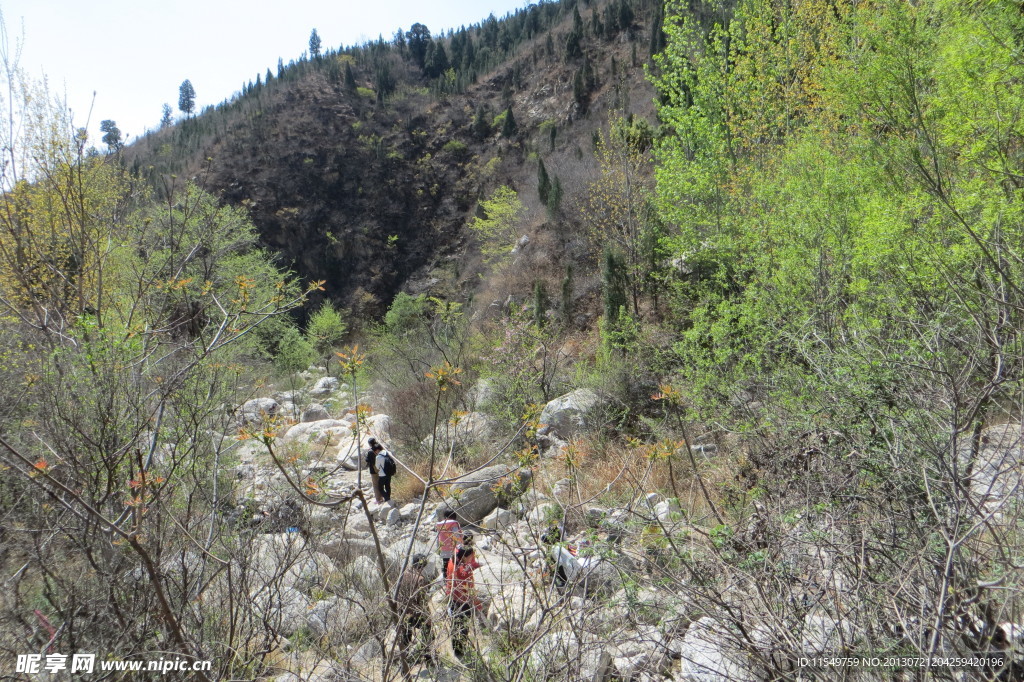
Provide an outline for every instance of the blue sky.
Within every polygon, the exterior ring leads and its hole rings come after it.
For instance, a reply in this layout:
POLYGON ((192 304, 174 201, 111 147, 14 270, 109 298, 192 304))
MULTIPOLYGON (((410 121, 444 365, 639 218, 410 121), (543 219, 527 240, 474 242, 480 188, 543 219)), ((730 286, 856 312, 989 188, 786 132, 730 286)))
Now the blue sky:
POLYGON ((112 118, 124 133, 133 137, 158 126, 163 102, 177 110, 178 89, 184 78, 192 81, 197 94, 197 109, 226 99, 241 88, 242 83, 276 67, 278 58, 297 59, 308 47, 309 32, 316 27, 325 48, 390 36, 400 27, 407 29, 414 22, 424 23, 435 33, 444 28, 473 23, 493 12, 497 17, 528 4, 528 0, 360 0, 294 0, 281 2, 225 0, 0 0, 0 5, 10 38, 25 34, 21 65, 33 77, 47 76, 52 91, 65 95, 79 127, 88 121, 95 145, 99 146, 99 121, 112 118))

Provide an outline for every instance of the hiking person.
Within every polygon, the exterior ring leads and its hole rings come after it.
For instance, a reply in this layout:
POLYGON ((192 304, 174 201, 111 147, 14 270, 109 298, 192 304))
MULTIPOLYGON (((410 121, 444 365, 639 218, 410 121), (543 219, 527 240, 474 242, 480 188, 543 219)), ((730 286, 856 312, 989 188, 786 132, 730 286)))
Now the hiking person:
POLYGON ((380 504, 384 501, 381 493, 379 479, 379 474, 376 467, 376 458, 378 448, 382 448, 374 437, 369 437, 368 442, 369 448, 366 452, 364 458, 365 464, 370 474, 371 481, 376 502, 380 504))
POLYGON ((378 443, 376 453, 375 466, 377 470, 381 496, 384 502, 390 502, 391 496, 391 479, 397 471, 397 466, 394 458, 391 452, 378 443))
POLYGON ((442 562, 442 566, 446 569, 449 561, 453 558, 457 549, 463 542, 463 533, 459 524, 456 511, 452 509, 446 510, 442 521, 436 524, 436 528, 438 535, 439 551, 442 562))
POLYGON ((407 656, 415 635, 415 631, 420 630, 424 643, 420 658, 425 657, 429 665, 437 664, 433 649, 428 593, 429 583, 422 570, 427 566, 427 555, 415 554, 412 558, 410 567, 406 569, 400 580, 396 596, 401 618, 398 631, 398 646, 407 656))
POLYGON ((473 576, 473 570, 482 566, 475 560, 475 552, 470 548, 460 547, 453 559, 449 561, 446 571, 446 591, 450 598, 448 613, 452 620, 452 644, 455 655, 460 659, 468 653, 469 645, 469 628, 474 610, 483 611, 483 604, 477 597, 473 576))

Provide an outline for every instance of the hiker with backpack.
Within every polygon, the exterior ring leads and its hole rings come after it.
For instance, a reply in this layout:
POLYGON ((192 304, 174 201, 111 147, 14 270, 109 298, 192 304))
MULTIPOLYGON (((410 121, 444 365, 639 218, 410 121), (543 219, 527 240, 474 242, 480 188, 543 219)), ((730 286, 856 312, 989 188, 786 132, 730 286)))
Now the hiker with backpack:
POLYGON ((430 582, 423 573, 428 561, 424 554, 415 554, 412 558, 411 565, 401 577, 398 588, 396 601, 400 609, 400 618, 398 634, 398 647, 408 656, 417 630, 423 634, 424 644, 420 658, 426 658, 428 665, 436 665, 436 657, 433 648, 429 601, 429 590, 430 582))
POLYGON ((442 567, 446 569, 449 561, 453 558, 458 547, 463 544, 463 533, 457 518, 457 512, 451 508, 444 511, 443 520, 436 524, 440 556, 442 561, 442 567))
POLYGON ((484 604, 477 596, 473 575, 473 570, 482 567, 476 560, 474 550, 467 547, 459 547, 454 558, 449 561, 446 570, 445 589, 450 599, 448 613, 452 620, 452 644, 455 655, 461 660, 469 650, 469 630, 474 610, 482 612, 484 604))
POLYGON ((375 499, 379 505, 384 501, 381 492, 379 480, 379 474, 376 465, 377 450, 382 448, 373 436, 368 439, 369 448, 366 452, 364 458, 365 465, 369 472, 375 499))
POLYGON ((391 494, 391 479, 397 471, 397 466, 394 458, 391 452, 378 443, 375 447, 376 454, 375 465, 377 470, 381 496, 385 503, 390 502, 391 494))

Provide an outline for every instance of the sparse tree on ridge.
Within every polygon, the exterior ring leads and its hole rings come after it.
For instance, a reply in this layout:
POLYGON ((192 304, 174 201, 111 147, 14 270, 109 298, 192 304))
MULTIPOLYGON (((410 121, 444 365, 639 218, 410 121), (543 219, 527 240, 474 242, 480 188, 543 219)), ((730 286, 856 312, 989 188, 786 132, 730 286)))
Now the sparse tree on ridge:
POLYGON ((309 40, 309 53, 311 59, 318 59, 321 55, 322 41, 315 27, 311 32, 309 40))
POLYGON ((162 116, 160 122, 160 128, 162 129, 170 126, 173 122, 172 116, 173 112, 172 107, 168 103, 164 103, 162 107, 162 116))
POLYGON ((179 99, 178 108, 187 116, 191 116, 195 108, 195 98, 196 94, 194 88, 189 79, 185 79, 182 83, 179 90, 179 99))
POLYGON ((123 145, 122 140, 122 134, 115 121, 110 119, 101 121, 100 130, 104 133, 102 140, 108 147, 109 151, 114 152, 118 151, 123 145))

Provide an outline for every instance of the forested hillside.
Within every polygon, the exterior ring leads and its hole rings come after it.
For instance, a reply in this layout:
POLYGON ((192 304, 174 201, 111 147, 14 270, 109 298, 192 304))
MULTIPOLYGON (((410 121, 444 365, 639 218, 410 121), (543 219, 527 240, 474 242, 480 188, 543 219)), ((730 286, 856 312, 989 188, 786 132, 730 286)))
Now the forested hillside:
POLYGON ((243 86, 241 96, 141 140, 124 152, 131 167, 154 179, 171 173, 198 178, 227 202, 247 208, 265 241, 303 276, 327 280, 328 296, 363 317, 378 318, 409 280, 443 279, 461 287, 460 296, 469 295, 475 286, 464 271, 465 225, 479 201, 501 184, 510 184, 543 215, 546 201, 536 196, 538 163, 546 163, 559 178, 567 199, 553 208, 552 223, 578 223, 575 212, 561 210, 577 187, 590 181, 593 133, 608 120, 607 110, 653 119, 652 88, 643 75, 660 10, 653 0, 618 0, 582 5, 565 2, 541 2, 499 20, 492 16, 476 25, 434 35, 422 23, 396 32, 393 38, 304 56, 243 86))
POLYGON ((63 680, 59 671, 33 673, 26 655, 97 653, 96 679, 143 679, 100 662, 179 660, 165 679, 326 680, 1006 680, 1024 679, 1021 655, 1024 245, 1021 218, 1024 15, 1015 2, 686 0, 560 0, 435 36, 421 23, 366 45, 311 51, 244 86, 242 95, 108 154, 95 153, 41 86, 9 79, 0 222, 0 675, 63 680))

